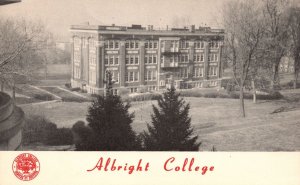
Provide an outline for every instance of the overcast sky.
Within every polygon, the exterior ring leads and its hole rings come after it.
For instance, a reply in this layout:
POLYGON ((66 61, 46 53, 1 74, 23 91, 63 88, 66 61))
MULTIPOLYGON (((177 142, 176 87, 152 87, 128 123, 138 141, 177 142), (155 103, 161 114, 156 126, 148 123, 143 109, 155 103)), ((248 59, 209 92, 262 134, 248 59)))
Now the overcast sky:
POLYGON ((166 28, 166 25, 173 25, 186 23, 198 25, 207 25, 213 27, 221 27, 221 13, 222 5, 225 0, 22 0, 22 2, 3 6, 0 6, 0 17, 23 17, 26 19, 38 19, 45 23, 48 28, 63 40, 68 40, 69 34, 69 26, 73 24, 80 24, 84 22, 88 22, 91 24, 99 24, 110 25, 112 24, 128 26, 132 24, 142 24, 143 26, 152 25, 156 28, 166 28))

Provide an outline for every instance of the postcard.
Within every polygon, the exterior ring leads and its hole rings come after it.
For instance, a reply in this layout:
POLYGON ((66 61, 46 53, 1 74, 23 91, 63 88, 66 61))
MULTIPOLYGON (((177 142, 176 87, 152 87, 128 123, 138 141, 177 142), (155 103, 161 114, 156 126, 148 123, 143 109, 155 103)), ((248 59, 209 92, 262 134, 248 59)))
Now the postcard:
POLYGON ((63 185, 100 184, 117 185, 160 184, 189 185, 206 184, 279 185, 283 184, 300 185, 300 78, 300 2, 293 0, 217 0, 213 1, 197 0, 114 0, 110 1, 82 0, 0 0, 0 185, 43 184, 63 185))

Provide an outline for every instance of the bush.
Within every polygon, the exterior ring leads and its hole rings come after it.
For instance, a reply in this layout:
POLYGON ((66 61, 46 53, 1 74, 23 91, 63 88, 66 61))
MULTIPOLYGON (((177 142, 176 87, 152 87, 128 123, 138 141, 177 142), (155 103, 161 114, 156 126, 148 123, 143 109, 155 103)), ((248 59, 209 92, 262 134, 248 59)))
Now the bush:
POLYGON ((80 88, 79 87, 75 87, 70 89, 72 91, 80 91, 80 88))
POLYGON ((217 92, 209 92, 211 93, 207 93, 203 95, 205 98, 217 98, 219 93, 217 92))
POLYGON ((133 101, 142 101, 153 100, 157 100, 159 99, 161 95, 157 93, 146 93, 148 94, 143 94, 132 96, 134 97, 130 97, 126 100, 133 101))
POLYGON ((66 88, 70 89, 71 87, 71 83, 66 83, 65 86, 66 88))
POLYGON ((41 100, 50 101, 51 100, 55 100, 55 99, 52 95, 48 94, 35 94, 34 93, 33 98, 41 100))
MULTIPOLYGON (((277 100, 283 98, 282 94, 280 92, 276 91, 272 91, 270 92, 268 93, 270 94, 257 94, 256 96, 258 100, 277 100)), ((239 92, 235 92, 237 91, 233 92, 229 94, 230 98, 237 99, 239 99, 239 92)), ((253 94, 251 93, 245 92, 244 95, 244 99, 253 99, 253 94)))
POLYGON ((23 130, 23 143, 25 144, 38 143, 42 143, 46 145, 69 145, 73 143, 73 138, 71 130, 66 128, 57 128, 56 124, 53 123, 41 116, 33 115, 26 117, 25 124, 23 130))
POLYGON ((74 141, 75 146, 77 151, 88 151, 93 149, 95 144, 94 134, 92 130, 88 125, 87 127, 83 121, 78 121, 73 125, 72 130, 74 141))

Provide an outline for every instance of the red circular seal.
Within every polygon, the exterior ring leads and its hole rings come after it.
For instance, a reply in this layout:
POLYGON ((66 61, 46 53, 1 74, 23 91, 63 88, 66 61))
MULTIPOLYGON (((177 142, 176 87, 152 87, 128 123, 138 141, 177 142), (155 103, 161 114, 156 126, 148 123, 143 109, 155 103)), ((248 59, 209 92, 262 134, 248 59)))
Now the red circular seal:
POLYGON ((29 153, 23 153, 19 155, 18 155, 13 162, 12 169, 13 171, 15 176, 19 179, 25 181, 29 181, 35 178, 38 174, 40 170, 40 164, 37 158, 33 155, 29 153))

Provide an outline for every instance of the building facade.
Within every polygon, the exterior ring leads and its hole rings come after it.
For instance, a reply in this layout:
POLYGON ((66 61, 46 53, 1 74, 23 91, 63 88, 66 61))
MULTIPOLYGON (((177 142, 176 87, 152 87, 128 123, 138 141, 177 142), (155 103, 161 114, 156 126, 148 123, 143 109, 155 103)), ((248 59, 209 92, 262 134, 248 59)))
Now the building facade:
POLYGON ((168 30, 155 30, 149 25, 147 29, 139 25, 132 25, 131 27, 115 26, 76 25, 71 26, 72 40, 71 38, 72 67, 72 76, 71 83, 72 87, 79 87, 89 93, 102 94, 105 84, 105 71, 110 70, 114 82, 113 86, 115 94, 123 89, 127 89, 130 93, 137 92, 153 91, 168 88, 172 83, 177 89, 210 87, 214 87, 219 85, 222 74, 222 68, 221 55, 224 36, 224 31, 219 29, 212 29, 208 27, 201 27, 197 29, 193 26, 181 29, 175 28, 168 30))

